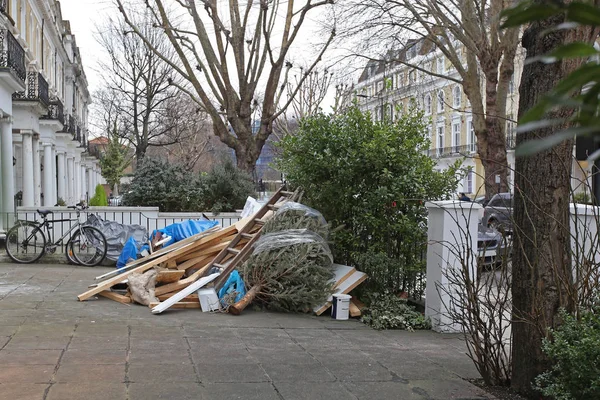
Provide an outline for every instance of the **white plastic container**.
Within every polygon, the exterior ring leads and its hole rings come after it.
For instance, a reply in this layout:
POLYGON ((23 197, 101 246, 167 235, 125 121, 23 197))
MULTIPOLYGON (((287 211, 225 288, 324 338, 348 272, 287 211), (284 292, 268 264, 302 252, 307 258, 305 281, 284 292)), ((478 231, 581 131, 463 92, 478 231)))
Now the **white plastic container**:
POLYGON ((332 311, 331 315, 333 319, 340 320, 349 320, 349 308, 351 296, 346 294, 334 294, 332 297, 332 311))
POLYGON ((220 305, 218 297, 216 292, 214 288, 200 288, 197 292, 202 311, 204 312, 215 311, 220 309, 220 305))

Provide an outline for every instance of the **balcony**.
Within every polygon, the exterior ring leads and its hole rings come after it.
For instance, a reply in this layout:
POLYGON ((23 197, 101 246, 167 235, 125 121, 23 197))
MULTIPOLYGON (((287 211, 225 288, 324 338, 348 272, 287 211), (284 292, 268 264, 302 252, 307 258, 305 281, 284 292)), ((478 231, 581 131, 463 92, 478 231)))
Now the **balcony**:
MULTIPOLYGON (((0 29, 0 71, 4 71, 11 72, 17 79, 18 86, 22 87, 25 83, 27 72, 26 74, 25 61, 25 54, 23 49, 11 32, 5 29, 0 29)), ((18 91, 22 89, 14 89, 18 91)))
POLYGON ((49 92, 49 86, 42 74, 36 71, 29 71, 27 74, 26 90, 22 92, 17 92, 12 95, 14 101, 35 101, 39 102, 46 108, 50 105, 49 92))
POLYGON ((48 107, 48 113, 40 118, 42 119, 51 120, 57 120, 64 126, 65 121, 64 114, 64 107, 62 103, 59 99, 55 98, 50 100, 48 107))
POLYGON ((431 149, 427 151, 427 155, 432 158, 438 158, 449 157, 454 155, 463 156, 467 156, 473 154, 477 152, 477 144, 469 144, 467 145, 454 146, 448 147, 431 149))

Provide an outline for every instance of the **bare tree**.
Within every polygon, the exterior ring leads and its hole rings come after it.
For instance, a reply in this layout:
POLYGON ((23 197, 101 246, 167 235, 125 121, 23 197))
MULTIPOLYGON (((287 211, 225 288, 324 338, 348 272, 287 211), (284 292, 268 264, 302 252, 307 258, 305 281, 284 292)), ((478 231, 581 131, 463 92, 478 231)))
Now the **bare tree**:
MULTIPOLYGON (((145 42, 148 47, 182 78, 185 84, 173 83, 193 98, 207 113, 211 118, 215 135, 224 143, 235 151, 238 167, 249 172, 253 170, 265 142, 273 130, 274 121, 285 111, 291 102, 289 99, 280 106, 280 100, 287 87, 291 50, 312 10, 333 4, 333 0, 287 0, 249 0, 244 2, 215 0, 178 0, 174 1, 158 0, 130 1, 114 0, 129 27, 145 42), (141 9, 150 15, 153 23, 168 40, 171 49, 177 54, 174 58, 166 55, 163 49, 154 45, 150 34, 136 21, 135 14, 141 9), (259 125, 256 126, 253 116, 255 109, 259 109, 259 125), (264 88, 260 101, 258 94, 259 86, 264 88)), ((333 29, 306 71, 310 74, 330 44, 335 34, 333 29)), ((298 83, 305 81, 303 76, 298 83)))
POLYGON ((506 151, 505 130, 507 96, 514 69, 514 61, 518 46, 519 30, 515 28, 501 30, 501 12, 512 5, 511 0, 348 0, 345 4, 344 17, 340 18, 350 24, 346 37, 369 38, 363 42, 368 48, 360 52, 364 54, 383 44, 387 53, 384 61, 391 64, 400 63, 435 77, 447 79, 462 85, 463 89, 471 104, 474 130, 478 143, 478 154, 485 169, 485 182, 486 196, 490 196, 499 191, 508 191, 508 179, 509 175, 506 151), (405 57, 406 50, 422 41, 427 48, 438 48, 451 64, 457 75, 438 73, 405 57), (394 54, 387 52, 388 48, 405 49, 394 54), (495 183, 496 176, 500 176, 500 185, 495 183))
MULTIPOLYGON (((107 55, 106 60, 100 63, 100 71, 106 87, 96 95, 97 110, 100 114, 96 119, 102 125, 101 131, 111 131, 116 123, 118 133, 135 151, 136 162, 143 159, 149 147, 173 144, 179 141, 180 137, 174 134, 176 121, 166 119, 166 104, 179 94, 171 84, 171 67, 153 52, 144 41, 131 31, 121 18, 109 20, 98 32, 97 39, 107 55)), ((168 57, 173 54, 166 41, 149 23, 147 16, 140 16, 138 26, 145 33, 147 42, 168 57)))

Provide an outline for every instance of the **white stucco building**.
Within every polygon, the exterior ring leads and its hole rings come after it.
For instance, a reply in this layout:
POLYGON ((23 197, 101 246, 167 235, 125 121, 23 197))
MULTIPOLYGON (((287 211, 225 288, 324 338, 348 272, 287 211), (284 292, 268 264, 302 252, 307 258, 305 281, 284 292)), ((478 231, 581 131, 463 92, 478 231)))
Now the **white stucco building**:
POLYGON ((62 19, 60 3, 54 0, 0 0, 0 213, 4 214, 0 221, 0 233, 7 228, 7 215, 15 211, 15 206, 53 206, 61 199, 69 206, 87 198, 88 193, 93 193, 96 184, 101 182, 100 168, 97 159, 87 154, 88 128, 88 110, 91 100, 86 77, 74 36, 71 31, 69 22, 62 19))

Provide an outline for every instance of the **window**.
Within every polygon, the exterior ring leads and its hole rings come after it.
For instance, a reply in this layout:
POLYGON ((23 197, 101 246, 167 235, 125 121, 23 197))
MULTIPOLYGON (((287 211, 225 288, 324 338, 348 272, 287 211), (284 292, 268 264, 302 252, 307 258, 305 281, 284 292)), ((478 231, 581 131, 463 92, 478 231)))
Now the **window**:
POLYGON ((437 73, 440 74, 444 74, 445 72, 445 68, 444 57, 440 57, 436 59, 437 69, 437 73))
POLYGON ((459 151, 458 147, 460 146, 460 138, 461 124, 460 119, 459 119, 452 121, 452 138, 454 150, 452 151, 457 152, 459 151))
POLYGON ((444 91, 442 90, 440 90, 437 95, 437 112, 443 112, 444 110, 445 104, 445 98, 444 91))
POLYGON ((437 144, 438 151, 441 155, 441 152, 444 146, 444 128, 443 121, 439 121, 437 124, 437 129, 436 127, 437 133, 437 141, 436 146, 437 144))
POLYGON ((402 73, 398 73, 396 76, 396 88, 399 89, 402 85, 402 73))
POLYGON ((415 57, 416 57, 417 53, 417 47, 418 46, 414 45, 412 47, 407 50, 407 59, 409 60, 415 57))
POLYGON ((409 72, 409 82, 410 84, 414 84, 416 82, 417 78, 416 69, 415 71, 414 69, 409 72))
POLYGON ((469 168, 464 180, 464 184, 463 188, 466 193, 473 193, 473 169, 469 168))
POLYGON ((515 137, 516 129, 516 124, 512 119, 512 115, 508 115, 507 117, 506 126, 506 142, 507 148, 513 149, 515 147, 516 143, 516 135, 515 137))
POLYGON ((384 83, 383 81, 379 81, 377 84, 377 92, 381 92, 382 91, 384 87, 384 83))
POLYGON ((469 151, 472 152, 476 152, 476 140, 472 119, 467 120, 467 143, 469 147, 469 151))
POLYGON ((453 92, 453 106, 456 108, 460 107, 461 103, 461 99, 462 93, 461 87, 457 85, 457 86, 454 87, 453 92))
POLYGON ((508 92, 509 94, 513 94, 514 92, 514 74, 509 81, 508 92))
POLYGON ((425 96, 424 103, 424 107, 425 115, 430 115, 432 111, 432 99, 430 94, 428 94, 425 96))

